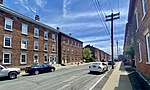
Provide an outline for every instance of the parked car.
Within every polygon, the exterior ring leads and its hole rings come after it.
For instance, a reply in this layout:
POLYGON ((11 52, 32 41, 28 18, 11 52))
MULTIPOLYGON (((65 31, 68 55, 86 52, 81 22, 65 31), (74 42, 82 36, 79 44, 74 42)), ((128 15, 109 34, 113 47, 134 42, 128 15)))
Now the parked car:
POLYGON ((36 75, 40 73, 53 72, 55 71, 55 67, 47 64, 34 64, 29 67, 26 67, 25 72, 31 74, 35 74, 36 75))
MULTIPOLYGON (((112 60, 108 60, 108 65, 112 65, 112 60)), ((115 62, 113 60, 113 65, 115 65, 115 62)))
POLYGON ((14 79, 18 77, 16 76, 20 74, 20 69, 18 68, 5 68, 4 66, 0 65, 0 77, 8 77, 10 79, 14 79))
POLYGON ((92 62, 89 67, 89 71, 92 72, 103 72, 108 70, 108 65, 103 62, 92 62))

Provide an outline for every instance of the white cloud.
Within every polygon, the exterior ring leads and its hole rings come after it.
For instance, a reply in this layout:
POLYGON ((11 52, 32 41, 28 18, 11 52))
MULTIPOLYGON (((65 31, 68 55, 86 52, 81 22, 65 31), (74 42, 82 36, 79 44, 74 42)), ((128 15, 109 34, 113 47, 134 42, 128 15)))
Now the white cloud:
POLYGON ((63 5, 63 17, 65 18, 67 14, 68 8, 70 7, 68 7, 71 2, 70 0, 64 0, 63 5))
POLYGON ((35 0, 37 5, 38 6, 42 8, 45 8, 43 7, 47 4, 46 0, 35 0))

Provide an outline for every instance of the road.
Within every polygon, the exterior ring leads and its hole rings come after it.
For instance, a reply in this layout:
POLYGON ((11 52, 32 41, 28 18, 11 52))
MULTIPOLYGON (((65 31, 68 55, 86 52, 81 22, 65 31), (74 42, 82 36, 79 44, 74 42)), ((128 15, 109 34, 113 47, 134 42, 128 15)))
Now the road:
POLYGON ((30 75, 32 76, 26 75, 22 76, 17 78, 17 79, 12 80, 8 80, 0 81, 0 90, 92 90, 92 89, 94 90, 95 87, 98 82, 99 81, 106 75, 108 71, 102 74, 90 74, 88 69, 88 65, 82 65, 75 67, 65 68, 57 70, 54 72, 47 73, 36 75, 30 75))

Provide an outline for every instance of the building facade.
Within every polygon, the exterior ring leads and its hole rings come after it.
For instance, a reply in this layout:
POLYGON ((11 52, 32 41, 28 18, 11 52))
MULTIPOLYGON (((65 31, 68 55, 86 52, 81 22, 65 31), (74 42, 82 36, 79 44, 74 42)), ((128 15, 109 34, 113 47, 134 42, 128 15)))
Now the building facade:
MULTIPOLYGON (((144 75, 150 77, 150 70, 149 72, 150 66, 150 26, 149 28, 150 24, 150 0, 135 0, 135 2, 134 4, 131 4, 134 0, 130 0, 130 4, 129 11, 130 11, 131 8, 132 12, 129 12, 130 13, 134 16, 133 17, 132 23, 134 23, 132 26, 133 30, 132 28, 134 35, 134 42, 135 58, 135 62, 136 60, 135 64, 138 71, 144 75), (134 6, 134 8, 131 7, 134 6)), ((128 23, 130 23, 132 22, 128 20, 128 23)), ((127 16, 130 17, 131 17, 131 15, 127 16)), ((131 34, 130 32, 129 34, 131 34)), ((127 37, 128 39, 128 36, 127 37)))
POLYGON ((92 53, 92 57, 95 59, 97 60, 95 61, 100 61, 105 60, 106 61, 110 59, 110 55, 107 53, 93 46, 87 45, 83 48, 90 48, 90 49, 92 53))
POLYGON ((58 35, 58 52, 59 60, 59 64, 73 63, 82 62, 83 60, 82 56, 83 46, 83 42, 75 38, 74 38, 70 35, 65 34, 61 32, 59 32, 58 35))
POLYGON ((58 34, 58 30, 51 27, 40 22, 39 19, 40 19, 38 15, 35 16, 35 20, 25 16, 10 9, 9 9, 2 5, 2 1, 4 0, 0 0, 1 4, 0 5, 0 46, 0 64, 11 67, 20 66, 25 66, 30 65, 34 63, 50 63, 50 64, 59 62, 58 61, 57 59, 58 57, 58 51, 57 53, 58 45, 57 47, 58 40, 57 42, 58 34))

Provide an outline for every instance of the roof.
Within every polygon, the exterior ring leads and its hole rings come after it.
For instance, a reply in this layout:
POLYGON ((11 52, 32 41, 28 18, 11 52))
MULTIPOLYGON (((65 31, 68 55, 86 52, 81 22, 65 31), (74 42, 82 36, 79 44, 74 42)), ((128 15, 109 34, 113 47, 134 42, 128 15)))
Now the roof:
POLYGON ((58 32, 68 37, 78 41, 82 43, 83 43, 83 42, 73 37, 62 32, 58 32))
POLYGON ((48 29, 55 32, 59 32, 60 31, 56 29, 51 27, 50 26, 37 21, 24 15, 14 11, 6 7, 4 7, 1 3, 0 5, 0 10, 4 11, 5 12, 13 15, 21 18, 27 21, 31 22, 40 26, 48 29))

